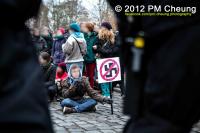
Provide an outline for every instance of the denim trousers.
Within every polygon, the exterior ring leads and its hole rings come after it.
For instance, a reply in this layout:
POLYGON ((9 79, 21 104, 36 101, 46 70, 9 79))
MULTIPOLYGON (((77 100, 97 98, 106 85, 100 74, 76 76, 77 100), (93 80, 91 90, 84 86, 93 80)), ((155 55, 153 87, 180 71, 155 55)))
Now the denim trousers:
POLYGON ((89 110, 97 104, 96 100, 89 98, 84 99, 84 98, 80 100, 78 100, 76 101, 69 98, 66 98, 68 99, 64 99, 61 103, 62 108, 63 107, 67 106, 65 107, 70 107, 74 108, 77 112, 83 112, 89 110))

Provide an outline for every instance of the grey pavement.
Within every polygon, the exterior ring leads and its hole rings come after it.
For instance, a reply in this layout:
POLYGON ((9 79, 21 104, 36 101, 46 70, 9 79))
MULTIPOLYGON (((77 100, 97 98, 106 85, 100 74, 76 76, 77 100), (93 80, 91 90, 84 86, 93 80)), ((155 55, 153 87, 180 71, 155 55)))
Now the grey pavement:
MULTIPOLYGON (((123 106, 122 102, 122 98, 118 92, 114 92, 113 98, 114 102, 113 105, 114 109, 114 113, 115 114, 111 115, 110 105, 105 104, 103 105, 99 103, 98 103, 96 112, 92 112, 76 113, 71 114, 63 115, 61 108, 58 102, 54 102, 50 104, 51 115, 55 132, 56 133, 122 133, 123 129, 124 126, 129 117, 124 115, 122 112, 122 108, 123 106)), ((196 124, 190 133, 200 133, 200 123, 196 124)))
POLYGON ((51 118, 52 116, 53 126, 56 133, 121 133, 125 124, 129 117, 122 114, 122 98, 120 95, 120 93, 114 92, 113 97, 114 102, 113 105, 114 109, 114 113, 112 116, 111 113, 110 105, 106 104, 102 105, 101 103, 98 103, 96 112, 92 112, 76 113, 63 115, 61 108, 58 102, 54 102, 50 104, 51 118))

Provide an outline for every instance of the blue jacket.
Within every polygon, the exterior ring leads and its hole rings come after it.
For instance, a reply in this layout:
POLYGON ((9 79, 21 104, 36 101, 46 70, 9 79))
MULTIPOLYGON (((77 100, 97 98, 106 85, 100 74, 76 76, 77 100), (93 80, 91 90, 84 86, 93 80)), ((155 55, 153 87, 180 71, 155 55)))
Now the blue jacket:
POLYGON ((64 62, 65 58, 65 56, 62 50, 62 46, 66 41, 67 40, 63 37, 64 38, 58 38, 54 40, 52 50, 53 63, 56 65, 62 62, 64 62))

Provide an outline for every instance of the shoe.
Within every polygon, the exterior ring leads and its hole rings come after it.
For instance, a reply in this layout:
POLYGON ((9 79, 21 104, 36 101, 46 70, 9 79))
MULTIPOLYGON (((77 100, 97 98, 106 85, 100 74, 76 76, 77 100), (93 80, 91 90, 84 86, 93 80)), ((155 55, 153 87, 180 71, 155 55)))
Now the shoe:
POLYGON ((106 95, 102 96, 105 98, 112 98, 110 96, 106 95))
POLYGON ((77 111, 73 108, 68 107, 64 107, 63 110, 63 114, 67 114, 74 113, 77 111))
POLYGON ((92 107, 90 111, 92 112, 96 112, 96 107, 94 107, 96 106, 92 107))

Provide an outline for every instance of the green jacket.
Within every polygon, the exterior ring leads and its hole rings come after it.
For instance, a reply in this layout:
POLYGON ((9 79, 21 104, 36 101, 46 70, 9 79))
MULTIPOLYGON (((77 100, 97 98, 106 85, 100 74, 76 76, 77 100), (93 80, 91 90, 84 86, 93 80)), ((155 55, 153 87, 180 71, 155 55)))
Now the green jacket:
POLYGON ((89 34, 85 33, 84 36, 85 39, 87 44, 87 52, 85 56, 84 57, 85 62, 87 63, 91 63, 95 62, 95 54, 93 50, 93 46, 94 46, 97 40, 97 33, 95 32, 91 32, 91 34, 89 34))

